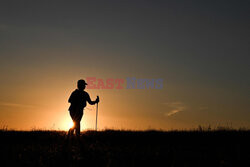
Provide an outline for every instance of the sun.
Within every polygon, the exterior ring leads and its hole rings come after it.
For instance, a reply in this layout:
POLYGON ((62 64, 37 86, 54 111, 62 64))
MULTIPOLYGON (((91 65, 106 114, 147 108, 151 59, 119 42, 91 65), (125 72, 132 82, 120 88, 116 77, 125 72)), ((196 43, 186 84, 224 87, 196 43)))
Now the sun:
POLYGON ((74 126, 74 122, 72 121, 71 120, 68 124, 68 129, 72 128, 74 126))
POLYGON ((60 122, 59 126, 61 130, 62 129, 64 130, 67 131, 71 128, 74 127, 74 123, 72 119, 67 115, 66 116, 62 116, 60 122))

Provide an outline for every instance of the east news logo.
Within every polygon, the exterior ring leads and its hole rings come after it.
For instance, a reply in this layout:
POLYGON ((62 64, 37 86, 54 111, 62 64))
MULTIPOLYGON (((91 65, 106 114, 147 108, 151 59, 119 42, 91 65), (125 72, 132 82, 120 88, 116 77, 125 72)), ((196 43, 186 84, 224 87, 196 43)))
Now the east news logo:
POLYGON ((140 79, 132 77, 131 78, 129 77, 125 79, 119 78, 113 79, 115 78, 110 78, 104 79, 93 77, 88 77, 87 76, 86 81, 88 84, 86 88, 89 89, 162 89, 163 87, 163 79, 159 78, 157 79, 152 79, 140 78, 140 79))

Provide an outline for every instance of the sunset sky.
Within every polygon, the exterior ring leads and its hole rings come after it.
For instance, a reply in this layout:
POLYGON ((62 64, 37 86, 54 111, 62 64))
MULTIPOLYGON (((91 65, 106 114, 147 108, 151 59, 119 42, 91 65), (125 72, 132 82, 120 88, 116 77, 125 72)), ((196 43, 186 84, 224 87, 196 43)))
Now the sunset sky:
MULTIPOLYGON (((232 126, 236 128, 243 127, 250 128, 250 46, 250 1, 244 0, 237 1, 227 0, 188 1, 184 0, 171 1, 153 0, 84 0, 80 1, 46 0, 3 0, 0 4, 0 129, 6 126, 10 129, 24 130, 39 129, 53 129, 67 130, 71 121, 68 111, 69 104, 68 99, 72 91, 76 89, 76 80, 94 77, 105 80, 109 78, 122 79, 133 77, 140 79, 163 79, 163 89, 126 89, 126 81, 123 89, 86 89, 94 101, 98 94, 100 97, 98 125, 99 129, 130 129, 134 130, 157 129, 169 130, 174 129, 191 129, 199 126, 232 126)), ((82 123, 82 130, 94 128, 95 122, 96 106, 88 105, 85 109, 82 123)))

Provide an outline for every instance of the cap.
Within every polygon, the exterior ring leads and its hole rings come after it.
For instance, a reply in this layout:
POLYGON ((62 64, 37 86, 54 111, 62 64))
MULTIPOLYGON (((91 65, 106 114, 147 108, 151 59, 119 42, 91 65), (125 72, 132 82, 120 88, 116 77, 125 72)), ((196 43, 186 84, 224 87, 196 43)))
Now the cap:
POLYGON ((78 80, 77 84, 79 85, 84 84, 85 85, 89 85, 84 81, 86 80, 81 79, 79 80, 78 80))

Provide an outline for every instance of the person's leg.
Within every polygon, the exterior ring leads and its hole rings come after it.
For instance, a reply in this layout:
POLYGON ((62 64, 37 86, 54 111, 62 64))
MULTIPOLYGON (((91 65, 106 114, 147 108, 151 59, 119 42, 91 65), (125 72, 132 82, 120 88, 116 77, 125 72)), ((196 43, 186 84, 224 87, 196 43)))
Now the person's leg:
POLYGON ((74 123, 73 128, 72 126, 69 130, 69 135, 73 135, 73 134, 75 130, 75 121, 73 121, 74 123))
POLYGON ((79 136, 80 136, 80 122, 82 118, 83 114, 83 112, 81 111, 77 114, 77 118, 76 125, 77 123, 76 131, 76 135, 79 136))
POLYGON ((71 136, 73 131, 71 127, 68 132, 68 135, 71 136))
POLYGON ((69 133, 71 136, 74 134, 74 131, 76 135, 76 130, 77 122, 78 118, 79 120, 77 112, 73 110, 74 111, 70 111, 70 115, 74 124, 72 128, 70 128, 69 133))
POLYGON ((80 121, 76 121, 76 136, 80 136, 80 121))

